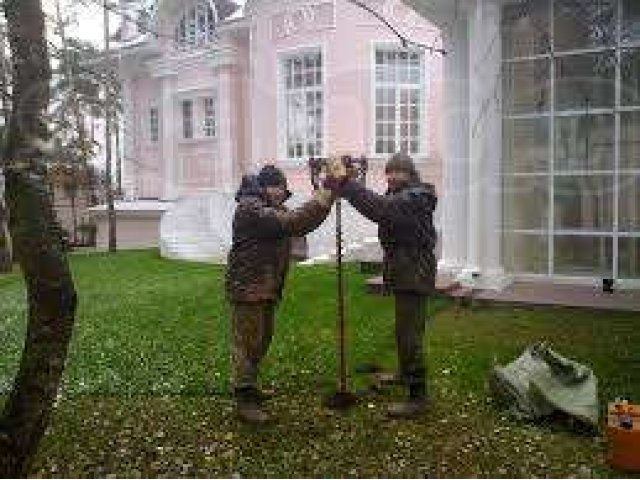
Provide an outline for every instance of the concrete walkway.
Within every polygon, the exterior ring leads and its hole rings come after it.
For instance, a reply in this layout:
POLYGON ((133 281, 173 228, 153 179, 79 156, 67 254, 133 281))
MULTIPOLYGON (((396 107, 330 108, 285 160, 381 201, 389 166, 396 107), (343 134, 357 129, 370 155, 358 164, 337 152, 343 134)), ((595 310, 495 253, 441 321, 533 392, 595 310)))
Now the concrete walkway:
POLYGON ((605 293, 599 288, 592 286, 570 285, 546 283, 522 282, 515 282, 502 291, 481 291, 473 293, 473 301, 548 306, 557 306, 580 307, 601 310, 612 310, 640 312, 640 290, 618 290, 611 293, 605 293))
MULTIPOLYGON (((436 283, 436 290, 441 294, 467 303, 480 304, 506 304, 532 306, 558 306, 584 308, 599 310, 640 312, 640 290, 618 290, 611 293, 605 293, 600 289, 592 286, 559 284, 535 282, 514 282, 502 291, 484 290, 472 290, 461 286, 450 278, 438 276, 436 283)), ((367 282, 367 290, 373 294, 384 294, 381 276, 371 278, 367 282)))

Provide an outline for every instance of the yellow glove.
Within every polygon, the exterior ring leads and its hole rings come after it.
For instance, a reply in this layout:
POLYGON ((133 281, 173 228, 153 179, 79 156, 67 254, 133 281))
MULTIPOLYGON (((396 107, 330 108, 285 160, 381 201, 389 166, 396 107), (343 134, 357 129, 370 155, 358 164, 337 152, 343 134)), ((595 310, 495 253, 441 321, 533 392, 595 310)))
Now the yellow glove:
POLYGON ((332 178, 338 180, 343 180, 348 174, 347 169, 343 162, 341 158, 333 156, 334 157, 330 157, 327 163, 327 175, 332 178))
POLYGON ((318 189, 318 190, 314 191, 313 198, 316 201, 325 208, 330 208, 334 201, 336 197, 334 193, 330 190, 322 188, 318 189))
POLYGON ((326 170, 326 177, 324 181, 324 187, 335 192, 340 190, 340 189, 344 184, 348 176, 348 172, 346 167, 340 157, 330 157, 327 163, 326 170))

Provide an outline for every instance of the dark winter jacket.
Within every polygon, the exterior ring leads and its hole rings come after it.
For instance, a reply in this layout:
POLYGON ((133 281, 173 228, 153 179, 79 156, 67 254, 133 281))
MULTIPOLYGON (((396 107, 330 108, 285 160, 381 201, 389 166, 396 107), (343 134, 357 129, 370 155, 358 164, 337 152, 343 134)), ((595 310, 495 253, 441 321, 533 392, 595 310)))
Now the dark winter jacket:
POLYGON ((434 251, 437 236, 433 223, 433 213, 437 203, 437 197, 433 185, 425 183, 418 183, 410 185, 397 192, 388 192, 384 195, 380 195, 353 181, 348 181, 342 189, 341 194, 365 217, 378 224, 378 232, 384 255, 383 265, 384 281, 386 288, 394 292, 413 292, 425 294, 431 294, 435 287, 435 279, 437 268, 434 251))
POLYGON ((294 210, 288 210, 285 206, 273 207, 266 202, 255 177, 246 175, 236 196, 237 205, 233 220, 233 234, 232 245, 228 258, 226 290, 228 298, 231 302, 249 302, 278 301, 281 296, 291 256, 291 237, 303 236, 317 228, 326 217, 330 209, 313 199, 294 210))

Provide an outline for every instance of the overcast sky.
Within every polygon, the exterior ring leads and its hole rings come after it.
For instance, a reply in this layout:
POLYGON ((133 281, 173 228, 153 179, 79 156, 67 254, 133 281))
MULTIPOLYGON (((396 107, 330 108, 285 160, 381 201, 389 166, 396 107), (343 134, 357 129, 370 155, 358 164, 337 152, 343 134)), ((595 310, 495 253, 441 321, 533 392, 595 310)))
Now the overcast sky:
MULTIPOLYGON (((76 20, 69 30, 68 35, 89 41, 99 46, 103 46, 103 14, 101 6, 95 3, 102 3, 102 0, 60 0, 63 12, 63 16, 68 17, 74 11, 76 20)), ((53 20, 55 17, 55 0, 42 0, 43 8, 50 19, 47 24, 51 29, 53 20)), ((110 27, 112 34, 120 22, 119 16, 112 13, 110 16, 110 27)), ((235 0, 237 4, 244 5, 245 0, 235 0)))

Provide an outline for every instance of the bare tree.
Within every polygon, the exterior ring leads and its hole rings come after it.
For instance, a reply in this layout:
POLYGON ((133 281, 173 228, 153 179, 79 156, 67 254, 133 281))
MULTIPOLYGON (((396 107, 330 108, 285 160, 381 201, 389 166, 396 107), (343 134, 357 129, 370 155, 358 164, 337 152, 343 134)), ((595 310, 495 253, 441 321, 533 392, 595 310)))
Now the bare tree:
POLYGON ((1 165, 5 173, 7 205, 10 213, 9 228, 12 236, 15 256, 24 274, 27 293, 28 322, 25 343, 17 374, 0 418, 0 477, 25 477, 54 408, 61 376, 63 372, 75 317, 76 293, 45 183, 46 169, 44 155, 48 134, 43 119, 47 111, 49 97, 50 65, 44 29, 44 17, 40 0, 5 0, 2 4, 7 21, 12 68, 12 107, 5 141, 2 146, 1 165))
POLYGON ((3 201, 2 189, 0 189, 0 273, 9 273, 12 269, 12 262, 11 249, 8 229, 7 226, 8 214, 3 201))
POLYGON ((85 124, 85 115, 87 108, 94 106, 102 109, 104 102, 100 97, 100 88, 103 81, 104 73, 89 64, 100 54, 91 44, 67 36, 66 30, 69 20, 64 16, 60 0, 56 0, 56 33, 59 38, 60 47, 52 50, 51 55, 53 59, 57 59, 57 69, 53 70, 54 81, 52 85, 52 111, 56 134, 56 154, 55 163, 49 167, 56 170, 49 178, 63 180, 61 184, 52 186, 54 191, 62 193, 64 198, 70 202, 71 224, 70 235, 73 245, 79 244, 79 211, 86 203, 86 192, 81 189, 88 170, 88 159, 94 152, 98 144, 91 142, 87 135, 85 124))
MULTIPOLYGON (((8 218, 8 213, 4 201, 4 184, 0 190, 0 273, 9 273, 12 269, 12 261, 11 246, 7 224, 8 218)), ((2 101, 1 115, 3 130, 8 120, 10 102, 8 84, 8 71, 6 59, 6 29, 4 23, 0 27, 0 101, 2 101)), ((4 183, 4 179, 0 177, 0 182, 4 183)))
POLYGON ((104 40, 105 44, 104 51, 106 74, 104 87, 105 93, 105 160, 106 164, 105 175, 105 187, 108 223, 108 251, 115 252, 117 248, 117 230, 116 216, 114 202, 114 194, 112 172, 112 121, 113 117, 112 94, 112 90, 110 87, 109 80, 112 71, 111 66, 110 36, 109 27, 109 17, 108 0, 104 0, 103 8, 104 16, 104 40))

